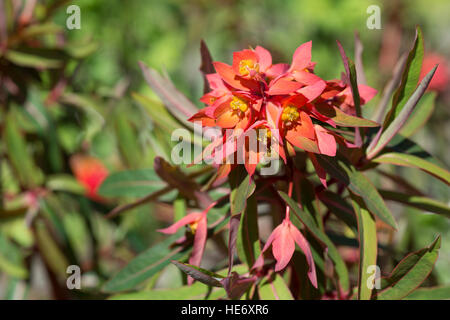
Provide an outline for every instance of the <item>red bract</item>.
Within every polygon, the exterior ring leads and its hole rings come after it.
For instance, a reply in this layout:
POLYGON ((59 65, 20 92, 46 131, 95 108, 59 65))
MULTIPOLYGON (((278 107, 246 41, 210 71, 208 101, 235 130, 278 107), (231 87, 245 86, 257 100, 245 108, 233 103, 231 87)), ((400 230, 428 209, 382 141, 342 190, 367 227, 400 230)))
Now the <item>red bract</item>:
MULTIPOLYGON (((189 259, 189 263, 192 265, 199 266, 202 258, 206 242, 207 236, 207 212, 217 203, 213 203, 207 208, 201 212, 194 212, 187 215, 167 228, 156 230, 165 234, 172 234, 176 233, 179 229, 185 226, 189 226, 190 230, 194 235, 194 240, 192 253, 189 259)), ((192 283, 193 279, 191 277, 190 282, 192 283)))
MULTIPOLYGON (((245 166, 249 174, 253 175, 257 165, 266 153, 277 154, 286 162, 286 151, 293 155, 295 147, 313 154, 322 154, 335 157, 338 142, 343 144, 350 145, 344 138, 331 131, 328 126, 337 127, 333 120, 319 111, 337 107, 350 114, 356 114, 351 89, 341 81, 325 81, 314 73, 315 63, 311 61, 311 41, 300 45, 295 52, 291 64, 272 64, 272 57, 267 50, 259 46, 254 49, 247 49, 234 53, 232 66, 218 61, 213 63, 217 73, 206 75, 211 90, 200 99, 208 106, 191 117, 189 121, 201 121, 202 126, 222 128, 224 134, 228 128, 227 136, 216 138, 203 154, 205 160, 215 158, 219 171, 218 178, 226 177, 237 162, 225 162, 238 159, 235 153, 242 151, 245 166), (254 147, 244 140, 251 135, 250 130, 258 131, 263 128, 267 133, 262 142, 268 148, 254 147), (238 146, 239 141, 243 142, 243 146, 238 146)), ((364 85, 359 85, 361 104, 366 103, 376 94, 376 90, 364 85)), ((312 159, 323 183, 323 172, 313 157, 312 159)))
POLYGON ((292 223, 287 216, 282 223, 275 229, 269 237, 262 251, 261 255, 254 264, 253 268, 257 268, 263 266, 263 258, 262 253, 269 249, 270 245, 272 245, 272 252, 277 262, 275 266, 275 272, 280 271, 284 269, 290 261, 295 250, 295 244, 297 244, 303 252, 305 254, 308 265, 309 265, 308 276, 313 286, 317 288, 317 280, 314 261, 311 252, 308 242, 306 240, 300 232, 292 223))
POLYGON ((75 176, 78 181, 86 190, 86 195, 94 200, 103 200, 97 193, 98 189, 106 177, 108 176, 109 172, 108 170, 99 159, 93 157, 87 156, 77 155, 72 157, 70 163, 75 176))

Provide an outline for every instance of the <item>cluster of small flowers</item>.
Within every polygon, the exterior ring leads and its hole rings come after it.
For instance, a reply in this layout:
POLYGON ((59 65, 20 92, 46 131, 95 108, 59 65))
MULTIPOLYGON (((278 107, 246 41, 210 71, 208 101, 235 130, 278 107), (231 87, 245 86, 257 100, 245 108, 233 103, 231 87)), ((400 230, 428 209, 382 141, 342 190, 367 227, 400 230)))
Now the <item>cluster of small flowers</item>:
MULTIPOLYGON (((228 151, 223 153, 223 157, 229 157, 236 153, 237 143, 228 143, 232 140, 236 141, 237 136, 244 136, 248 130, 264 130, 267 144, 277 143, 276 149, 269 145, 269 150, 276 150, 279 156, 286 162, 286 149, 289 154, 294 154, 294 146, 306 151, 316 167, 315 154, 322 154, 335 157, 338 142, 347 146, 352 145, 341 136, 321 125, 324 123, 336 129, 336 124, 325 110, 336 107, 351 115, 355 115, 355 110, 351 87, 341 80, 325 81, 314 73, 315 62, 311 62, 311 41, 296 48, 291 65, 282 63, 272 64, 272 57, 269 51, 259 46, 253 50, 247 49, 233 53, 233 62, 231 66, 221 62, 213 62, 216 73, 206 75, 211 90, 200 99, 208 106, 190 118, 190 121, 201 121, 203 127, 218 127, 224 130, 233 130, 234 134, 223 136, 210 144, 216 149, 209 151, 211 157, 215 156, 214 151, 228 147, 228 151)), ((253 176, 256 166, 266 150, 251 151, 244 142, 245 166, 249 174, 253 176), (257 161, 248 161, 250 155, 256 157, 257 161)), ((367 102, 376 94, 376 90, 365 85, 358 85, 361 105, 367 102)), ((223 161, 219 168, 219 178, 227 176, 235 164, 229 161, 223 161)))

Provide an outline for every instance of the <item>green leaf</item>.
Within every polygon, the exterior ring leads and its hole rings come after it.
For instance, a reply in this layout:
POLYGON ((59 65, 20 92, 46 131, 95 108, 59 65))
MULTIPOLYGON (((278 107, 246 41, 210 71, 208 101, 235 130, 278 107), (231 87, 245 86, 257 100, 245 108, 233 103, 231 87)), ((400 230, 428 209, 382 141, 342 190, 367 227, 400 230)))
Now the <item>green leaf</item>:
POLYGON ((259 295, 261 300, 294 300, 294 299, 290 291, 283 278, 279 274, 274 274, 274 275, 264 280, 261 284, 259 288, 259 295))
POLYGON ((184 286, 179 288, 169 289, 159 289, 122 294, 115 295, 109 298, 109 300, 197 300, 204 299, 208 292, 208 287, 200 283, 195 283, 190 286, 184 286))
POLYGON ((12 50, 7 50, 5 55, 8 60, 15 64, 23 67, 27 67, 43 69, 58 68, 62 65, 62 61, 57 59, 51 58, 46 57, 35 54, 24 52, 12 50))
POLYGON ((137 133, 135 129, 127 118, 123 116, 123 112, 115 112, 114 119, 115 131, 117 135, 117 139, 119 147, 120 152, 128 167, 135 168, 139 167, 140 162, 142 158, 141 153, 141 148, 138 142, 137 133))
POLYGON ((5 236, 0 231, 0 270, 5 273, 13 277, 22 279, 28 277, 28 271, 25 266, 24 262, 24 258, 22 253, 19 247, 13 243, 5 236))
POLYGON ((373 287, 369 287, 369 279, 372 275, 369 271, 371 266, 376 266, 377 256, 377 242, 376 223, 374 218, 362 203, 362 199, 354 194, 351 194, 353 200, 352 202, 357 219, 358 225, 359 250, 360 254, 358 282, 358 300, 370 300, 373 287))
POLYGON ((438 257, 438 252, 441 245, 441 238, 439 235, 429 247, 424 248, 418 251, 412 253, 407 256, 398 264, 387 278, 382 279, 381 290, 374 298, 377 300, 396 300, 401 299, 410 294, 415 289, 420 286, 423 281, 428 277, 431 272, 438 257))
POLYGON ((317 226, 312 216, 306 213, 300 209, 299 205, 290 198, 285 192, 279 191, 281 197, 290 208, 294 211, 295 215, 305 226, 312 235, 320 241, 327 246, 329 255, 335 266, 336 272, 339 278, 340 284, 345 292, 349 289, 349 283, 348 272, 345 264, 337 250, 337 249, 327 235, 320 230, 317 226))
POLYGON ((103 286, 103 291, 108 292, 118 292, 132 289, 149 278, 168 265, 169 265, 171 260, 182 260, 188 255, 191 249, 182 250, 182 248, 170 249, 169 247, 180 235, 173 235, 140 254, 135 258, 103 286))
POLYGON ((239 166, 230 173, 230 181, 231 191, 230 195, 231 211, 232 215, 238 214, 242 212, 245 208, 247 199, 254 191, 256 186, 254 182, 251 178, 246 172, 244 166, 239 166))
POLYGON ((409 137, 413 135, 422 128, 429 119, 434 111, 436 94, 435 92, 426 92, 423 96, 407 121, 399 133, 401 135, 404 137, 409 137))
POLYGON ((389 152, 390 153, 385 153, 373 159, 374 162, 381 163, 385 163, 414 168, 420 169, 437 178, 441 180, 447 184, 450 184, 450 172, 447 170, 431 162, 414 155, 401 153, 389 152))
POLYGON ((151 119, 154 125, 159 127, 165 131, 166 133, 170 134, 176 129, 180 128, 180 125, 172 116, 167 110, 162 103, 153 100, 147 97, 134 92, 132 94, 133 99, 142 107, 151 119))
POLYGON ((130 170, 122 171, 110 174, 103 182, 98 191, 99 195, 106 197, 143 197, 160 190, 168 185, 160 179, 153 169, 140 169, 138 170, 130 170))
POLYGON ((397 118, 415 90, 419 80, 424 52, 423 38, 421 29, 417 26, 415 39, 413 47, 409 53, 406 63, 404 67, 400 85, 393 97, 392 106, 385 119, 383 127, 386 128, 397 118))
POLYGON ((4 133, 4 137, 6 144, 7 152, 12 165, 16 171, 21 182, 26 186, 31 187, 35 187, 41 183, 41 178, 42 178, 40 170, 35 165, 32 158, 27 149, 26 142, 19 129, 16 118, 11 111, 6 117, 4 133))
POLYGON ((85 189, 72 175, 66 174, 56 174, 47 176, 46 183, 46 187, 51 190, 56 191, 63 191, 81 195, 85 194, 85 189))
POLYGON ((405 297, 404 300, 449 300, 450 298, 450 285, 445 285, 447 286, 442 286, 426 288, 420 288, 414 291, 410 294, 405 297))
POLYGON ((238 235, 236 244, 239 257, 241 261, 245 261, 250 269, 255 262, 257 257, 261 254, 260 241, 259 243, 258 218, 256 198, 253 196, 248 199, 247 203, 247 207, 242 212, 238 231, 238 235))
POLYGON ((345 127, 377 127, 381 125, 370 120, 363 118, 350 115, 335 107, 331 108, 328 106, 318 104, 316 108, 320 113, 332 119, 337 125, 345 127))
POLYGON ((217 279, 223 279, 225 277, 202 268, 185 263, 180 262, 175 260, 171 261, 171 263, 178 267, 182 271, 196 280, 200 282, 209 286, 222 287, 221 282, 217 279))
POLYGON ((69 263, 66 257, 59 247, 47 228, 46 224, 42 220, 36 221, 36 240, 39 251, 43 257, 46 263, 55 275, 56 275, 61 279, 66 279, 66 270, 69 265, 69 263))
POLYGON ((337 194, 329 191, 325 191, 318 193, 318 197, 333 214, 349 226, 353 230, 357 230, 357 222, 355 218, 354 212, 352 207, 347 201, 337 194))
POLYGON ((390 142, 401 129, 410 116, 418 102, 424 93, 428 86, 437 68, 437 64, 423 79, 417 88, 408 100, 402 109, 396 117, 392 121, 387 128, 383 127, 384 132, 379 130, 379 133, 372 141, 366 151, 368 159, 371 159, 384 149, 386 145, 390 142))
POLYGON ((384 199, 399 202, 412 207, 434 213, 443 215, 450 218, 450 209, 448 205, 439 201, 426 197, 419 196, 400 193, 398 192, 386 190, 379 190, 379 192, 384 199))
POLYGON ((365 204, 369 211, 378 217, 383 221, 395 229, 397 228, 396 223, 391 213, 385 204, 382 198, 375 187, 366 176, 352 167, 346 165, 340 161, 327 156, 319 155, 317 158, 320 164, 330 175, 339 180, 346 185, 348 189, 363 199, 365 204))

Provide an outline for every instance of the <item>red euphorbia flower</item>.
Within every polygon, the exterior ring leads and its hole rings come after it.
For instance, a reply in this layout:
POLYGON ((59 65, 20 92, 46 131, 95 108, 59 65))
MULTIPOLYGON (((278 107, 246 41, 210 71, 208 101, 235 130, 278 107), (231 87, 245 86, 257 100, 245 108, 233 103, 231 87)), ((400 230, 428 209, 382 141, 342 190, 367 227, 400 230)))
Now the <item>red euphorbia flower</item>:
MULTIPOLYGON (((201 121, 202 125, 211 127, 216 126, 222 129, 223 133, 228 129, 233 130, 231 134, 227 131, 227 136, 218 138, 212 142, 205 152, 206 156, 204 159, 213 158, 220 161, 214 164, 218 167, 218 179, 225 178, 235 165, 235 162, 229 163, 219 162, 237 158, 235 152, 243 154, 244 164, 249 174, 253 175, 259 160, 264 159, 264 151, 279 150, 275 152, 286 162, 285 148, 291 155, 294 151, 294 146, 307 151, 323 184, 326 185, 324 171, 318 164, 313 154, 336 155, 337 143, 350 145, 344 138, 326 128, 322 123, 333 127, 337 127, 333 120, 320 112, 324 108, 338 107, 349 113, 354 114, 354 104, 351 89, 341 81, 324 81, 314 73, 315 63, 311 61, 311 41, 300 45, 294 53, 291 65, 285 64, 273 64, 271 55, 267 50, 259 46, 254 49, 247 49, 234 53, 232 66, 218 61, 213 63, 217 73, 206 76, 211 90, 200 99, 208 106, 191 117, 190 121, 201 121), (252 130, 260 131, 264 129, 268 134, 263 139, 257 134, 259 141, 269 148, 252 148, 250 143, 238 144, 253 135, 252 130)), ((375 95, 376 90, 360 84, 361 105, 365 103, 375 95)))
POLYGON ((103 199, 97 194, 97 191, 100 186, 109 173, 108 169, 104 165, 99 159, 90 156, 76 155, 71 158, 70 162, 72 170, 76 178, 81 185, 83 185, 86 190, 86 195, 92 199, 98 201, 103 199))

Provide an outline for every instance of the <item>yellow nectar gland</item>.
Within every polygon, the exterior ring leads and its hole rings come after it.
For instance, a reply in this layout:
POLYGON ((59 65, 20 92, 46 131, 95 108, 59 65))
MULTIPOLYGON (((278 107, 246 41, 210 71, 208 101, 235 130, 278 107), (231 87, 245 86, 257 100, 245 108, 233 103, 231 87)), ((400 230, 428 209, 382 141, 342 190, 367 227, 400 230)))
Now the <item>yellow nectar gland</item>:
POLYGON ((231 101, 230 104, 231 109, 235 111, 240 115, 238 116, 243 116, 244 114, 248 109, 248 105, 245 100, 242 99, 238 97, 234 96, 231 101))
POLYGON ((192 222, 190 225, 189 223, 190 230, 192 234, 195 234, 198 226, 198 222, 200 221, 196 221, 192 222))
POLYGON ((282 121, 286 123, 288 122, 292 122, 290 123, 297 121, 299 117, 299 113, 297 107, 293 106, 288 106, 283 109, 281 117, 282 121))
POLYGON ((248 60, 241 60, 239 64, 239 72, 242 76, 246 76, 250 74, 251 71, 255 71, 258 72, 259 70, 259 65, 253 60, 248 60))

